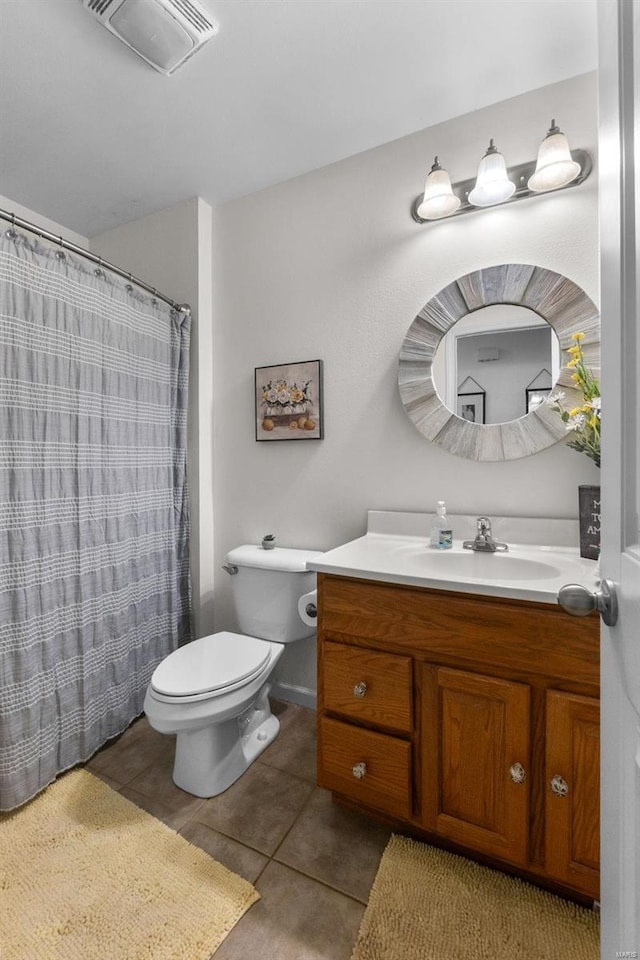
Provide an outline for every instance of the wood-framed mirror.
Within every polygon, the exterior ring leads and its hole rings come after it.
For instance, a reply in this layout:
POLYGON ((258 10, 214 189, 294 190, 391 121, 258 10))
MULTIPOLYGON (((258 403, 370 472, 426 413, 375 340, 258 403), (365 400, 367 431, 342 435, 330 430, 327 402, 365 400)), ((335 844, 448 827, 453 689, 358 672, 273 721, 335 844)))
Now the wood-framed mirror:
MULTIPOLYGON (((547 403, 539 402, 531 411, 501 422, 474 422, 460 416, 445 404, 445 395, 455 396, 458 385, 446 387, 434 375, 441 358, 435 358, 447 333, 457 322, 469 317, 473 326, 473 314, 493 305, 508 305, 529 310, 536 319, 532 326, 548 324, 557 339, 557 346, 551 345, 552 357, 549 362, 554 366, 553 389, 564 391, 568 406, 581 405, 582 397, 571 378, 572 371, 566 367, 567 350, 573 343, 572 333, 585 333, 581 345, 586 363, 598 377, 600 370, 600 317, 598 308, 583 290, 569 278, 544 268, 528 264, 499 264, 466 274, 449 284, 427 302, 412 322, 401 347, 398 374, 399 391, 405 411, 418 431, 426 438, 454 455, 477 461, 500 461, 518 459, 540 452, 567 436, 565 426, 558 413, 547 403)), ((491 362, 484 364, 487 410, 491 402, 491 362)), ((517 387, 525 397, 526 380, 517 387)), ((491 348, 489 359, 495 359, 495 348, 491 348)), ((537 355, 531 363, 539 364, 537 355)))

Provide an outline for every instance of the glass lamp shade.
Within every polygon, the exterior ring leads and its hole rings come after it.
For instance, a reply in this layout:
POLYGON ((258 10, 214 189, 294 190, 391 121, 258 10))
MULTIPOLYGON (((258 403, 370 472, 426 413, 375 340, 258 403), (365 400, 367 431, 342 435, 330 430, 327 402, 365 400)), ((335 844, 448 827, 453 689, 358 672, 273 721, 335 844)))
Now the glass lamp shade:
POLYGON ((440 166, 437 156, 427 177, 423 199, 416 211, 418 216, 425 220, 434 220, 444 218, 456 212, 461 203, 460 199, 453 194, 449 174, 440 166))
POLYGON ((543 192, 560 188, 575 180, 581 171, 580 165, 572 159, 567 139, 552 120, 552 125, 545 138, 540 145, 535 172, 528 180, 527 188, 533 192, 543 192))
POLYGON ((505 161, 503 156, 496 148, 491 140, 487 152, 480 162, 475 186, 468 196, 469 203, 475 206, 484 207, 504 202, 514 194, 516 187, 514 183, 508 179, 505 161))

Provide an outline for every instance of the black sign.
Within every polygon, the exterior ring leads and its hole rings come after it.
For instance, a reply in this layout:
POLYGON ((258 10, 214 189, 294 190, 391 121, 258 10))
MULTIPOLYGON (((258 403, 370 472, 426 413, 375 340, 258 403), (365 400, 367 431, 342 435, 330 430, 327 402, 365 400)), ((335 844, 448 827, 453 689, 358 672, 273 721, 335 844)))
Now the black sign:
POLYGON ((581 557, 597 560, 600 554, 600 486, 580 485, 578 489, 579 493, 580 554, 581 557))

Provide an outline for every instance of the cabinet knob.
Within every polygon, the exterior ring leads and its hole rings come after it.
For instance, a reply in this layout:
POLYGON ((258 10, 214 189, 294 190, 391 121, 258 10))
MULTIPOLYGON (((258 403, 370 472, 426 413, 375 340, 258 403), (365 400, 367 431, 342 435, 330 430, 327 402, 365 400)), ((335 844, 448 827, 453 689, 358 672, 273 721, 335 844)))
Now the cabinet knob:
POLYGON ((510 767, 509 772, 512 781, 519 784, 525 782, 526 778, 526 772, 522 764, 517 762, 510 767))
POLYGON ((565 797, 569 791, 569 786, 562 776, 556 775, 550 780, 550 788, 554 794, 560 797, 565 797))
POLYGON ((366 775, 367 769, 365 762, 359 762, 354 765, 352 770, 354 777, 358 779, 362 779, 366 775))
POLYGON ((353 693, 355 697, 360 699, 364 698, 367 692, 367 686, 366 682, 362 681, 355 685, 353 689, 353 693))

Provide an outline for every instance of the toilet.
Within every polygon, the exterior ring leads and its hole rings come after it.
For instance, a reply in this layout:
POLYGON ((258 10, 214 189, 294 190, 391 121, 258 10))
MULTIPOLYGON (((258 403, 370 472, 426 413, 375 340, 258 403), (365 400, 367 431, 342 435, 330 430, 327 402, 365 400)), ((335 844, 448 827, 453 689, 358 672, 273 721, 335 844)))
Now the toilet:
POLYGON ((224 568, 231 576, 233 602, 241 633, 223 631, 191 642, 171 653, 155 669, 146 692, 144 710, 151 726, 159 732, 177 735, 173 780, 179 788, 199 797, 214 797, 233 784, 278 734, 279 722, 270 709, 268 680, 287 644, 313 635, 316 629, 303 621, 297 607, 300 597, 315 588, 316 572, 306 570, 306 562, 320 555, 318 551, 243 545, 229 551, 224 568))

